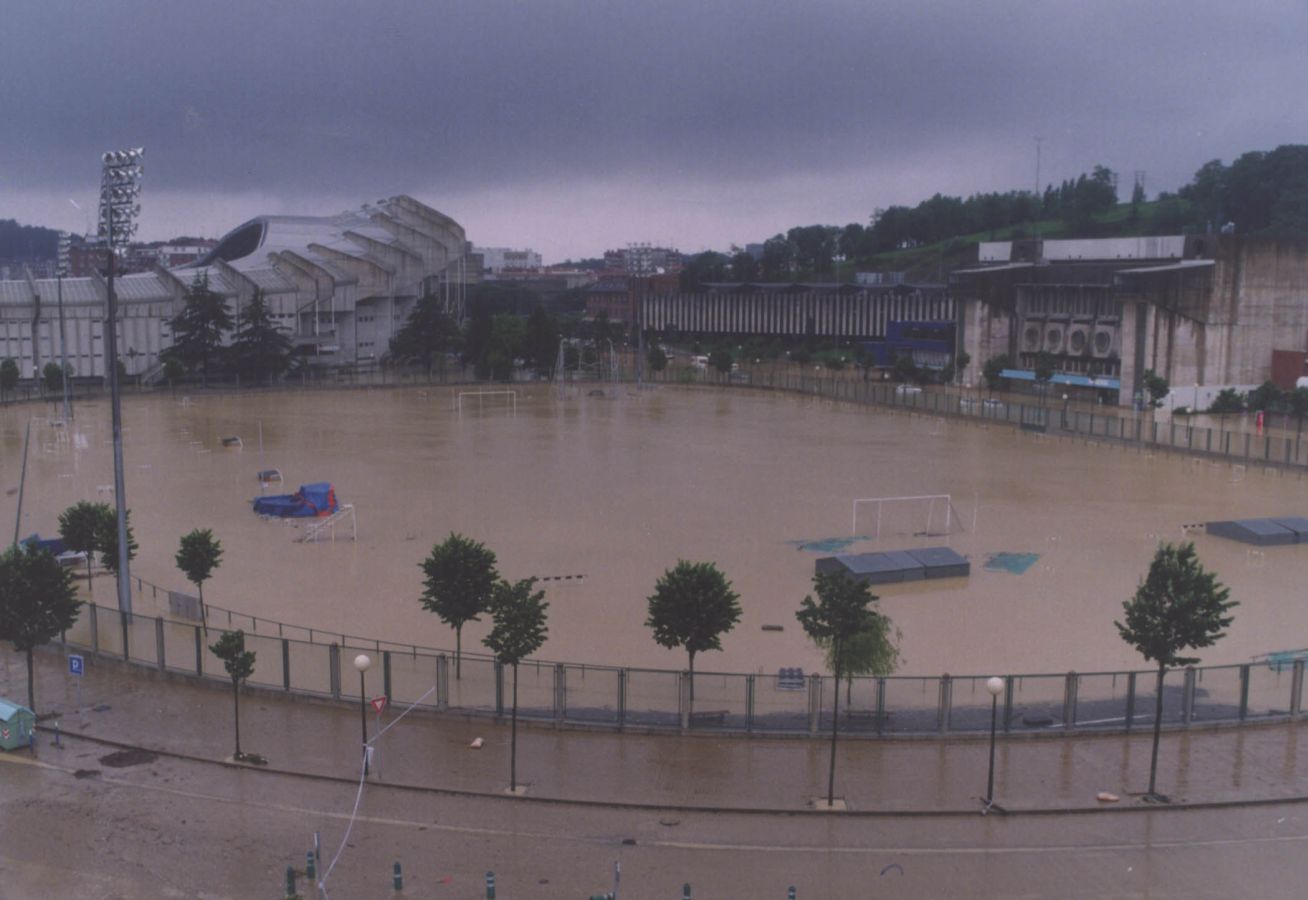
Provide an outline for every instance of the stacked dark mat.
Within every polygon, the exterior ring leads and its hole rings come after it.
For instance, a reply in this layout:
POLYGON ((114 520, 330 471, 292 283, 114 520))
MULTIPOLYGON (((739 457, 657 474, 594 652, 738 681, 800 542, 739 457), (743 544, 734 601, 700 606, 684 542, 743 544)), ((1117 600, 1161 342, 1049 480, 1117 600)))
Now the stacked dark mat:
POLYGON ((967 559, 946 546, 918 549, 841 555, 816 559, 815 569, 818 574, 841 572, 853 579, 870 584, 896 583, 938 578, 967 577, 970 573, 970 564, 967 559))
POLYGON ((1308 518, 1293 516, 1284 517, 1235 520, 1210 522, 1205 525, 1207 533, 1253 545, 1268 546, 1308 543, 1308 518))

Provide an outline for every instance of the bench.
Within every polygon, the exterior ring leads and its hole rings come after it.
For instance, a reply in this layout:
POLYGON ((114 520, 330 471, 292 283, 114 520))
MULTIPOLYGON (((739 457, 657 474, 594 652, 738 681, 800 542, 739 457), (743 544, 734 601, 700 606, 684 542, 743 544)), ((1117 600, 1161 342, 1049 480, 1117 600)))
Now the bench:
POLYGON ((716 725, 720 726, 725 724, 725 719, 728 714, 729 710, 696 710, 691 712, 689 717, 691 726, 702 725, 716 725))

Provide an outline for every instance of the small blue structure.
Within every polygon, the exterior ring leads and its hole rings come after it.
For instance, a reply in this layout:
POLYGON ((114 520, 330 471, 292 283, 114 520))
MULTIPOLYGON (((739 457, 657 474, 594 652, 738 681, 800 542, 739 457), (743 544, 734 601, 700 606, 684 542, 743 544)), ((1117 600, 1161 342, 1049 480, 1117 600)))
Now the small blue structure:
POLYGON ((25 707, 0 698, 0 749, 13 750, 29 746, 35 727, 36 717, 33 711, 25 707))

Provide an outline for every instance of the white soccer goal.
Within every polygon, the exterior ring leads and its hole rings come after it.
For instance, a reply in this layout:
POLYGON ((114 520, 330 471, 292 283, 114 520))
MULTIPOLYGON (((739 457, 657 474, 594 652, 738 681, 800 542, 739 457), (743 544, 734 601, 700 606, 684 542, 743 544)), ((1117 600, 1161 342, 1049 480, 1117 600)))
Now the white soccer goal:
POLYGON ((502 390, 489 390, 461 391, 457 392, 455 406, 456 411, 461 414, 463 412, 465 398, 476 398, 478 411, 482 412, 488 399, 492 399, 499 407, 507 406, 512 414, 517 414, 517 391, 509 389, 502 390))
POLYGON ((865 498, 852 500, 851 537, 857 537, 860 505, 872 506, 875 514, 875 527, 874 538, 880 538, 884 526, 896 533, 910 533, 918 535, 949 535, 956 526, 962 531, 963 524, 955 509, 950 494, 865 498))

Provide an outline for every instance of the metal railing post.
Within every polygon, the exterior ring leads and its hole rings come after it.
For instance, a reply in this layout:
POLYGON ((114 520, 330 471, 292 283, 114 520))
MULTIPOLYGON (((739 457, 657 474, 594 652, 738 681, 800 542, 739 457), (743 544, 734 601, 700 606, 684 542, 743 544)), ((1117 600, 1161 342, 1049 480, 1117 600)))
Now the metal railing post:
POLYGON ((388 703, 392 700, 392 659, 390 650, 385 650, 382 652, 383 674, 383 693, 388 703))
POLYGON ((504 666, 497 660, 493 663, 494 681, 495 716, 500 719, 504 714, 504 666))
POLYGON ((1137 672, 1129 672, 1127 679, 1127 690, 1125 720, 1125 729, 1128 733, 1132 730, 1135 716, 1136 696, 1136 690, 1137 672))
POLYGON ((449 680, 448 657, 444 654, 438 654, 436 661, 437 709, 444 710, 449 707, 449 680))
POLYGON ((886 706, 885 702, 886 688, 886 677, 878 677, 876 680, 876 701, 875 720, 874 725, 876 734, 880 735, 883 730, 883 725, 886 714, 886 706))
POLYGON ((814 674, 810 676, 809 685, 809 692, 808 729, 810 734, 816 734, 819 730, 822 689, 822 676, 814 674))
POLYGON ((618 671, 617 724, 618 729, 621 730, 625 727, 628 673, 627 669, 623 668, 618 671))
POLYGON ((281 638, 282 664, 283 684, 284 690, 289 692, 291 688, 290 647, 289 639, 281 638))
POLYGON ((563 663, 555 663, 553 674, 554 680, 553 703, 554 707, 553 712, 555 722, 560 725, 564 722, 566 707, 566 669, 563 663))
POLYGON ((1238 719, 1242 722, 1246 719, 1248 712, 1248 701, 1250 681, 1250 664, 1244 664, 1239 666, 1240 696, 1238 719))
POLYGON ((1302 691, 1303 685, 1304 663, 1302 659, 1294 660, 1292 671, 1290 709, 1290 717, 1296 717, 1300 715, 1302 707, 1302 691))
POLYGON ((748 674, 745 678, 746 702, 746 729, 747 733, 752 733, 753 729, 755 710, 755 692, 756 678, 754 674, 748 674))
POLYGON ((202 626, 194 625, 195 669, 197 677, 203 677, 203 655, 204 647, 202 631, 202 626))
POLYGON ((942 734, 947 733, 949 729, 950 710, 952 703, 952 677, 946 673, 940 676, 938 686, 937 732, 942 734))
POLYGON ((332 643, 328 647, 329 653, 328 657, 329 667, 329 688, 331 696, 338 701, 341 697, 340 660, 340 644, 332 643))
POLYGON ((157 659, 157 668, 161 671, 165 671, 166 665, 164 631, 164 621, 162 616, 156 616, 155 621, 156 653, 157 659))
POLYGON ((95 655, 99 653, 98 627, 98 607, 92 603, 89 607, 92 651, 95 655))
POLYGON ((690 724, 691 701, 690 696, 690 680, 686 671, 677 672, 677 687, 679 726, 682 732, 688 731, 690 724))
POLYGON ((1069 671, 1065 676, 1063 712, 1064 727, 1066 731, 1070 731, 1074 728, 1076 720, 1079 679, 1075 671, 1069 671))
POLYGON ((1011 730, 1011 724, 1013 716, 1013 709, 1015 685, 1013 676, 1005 676, 1003 727, 1003 731, 1007 733, 1011 730))

